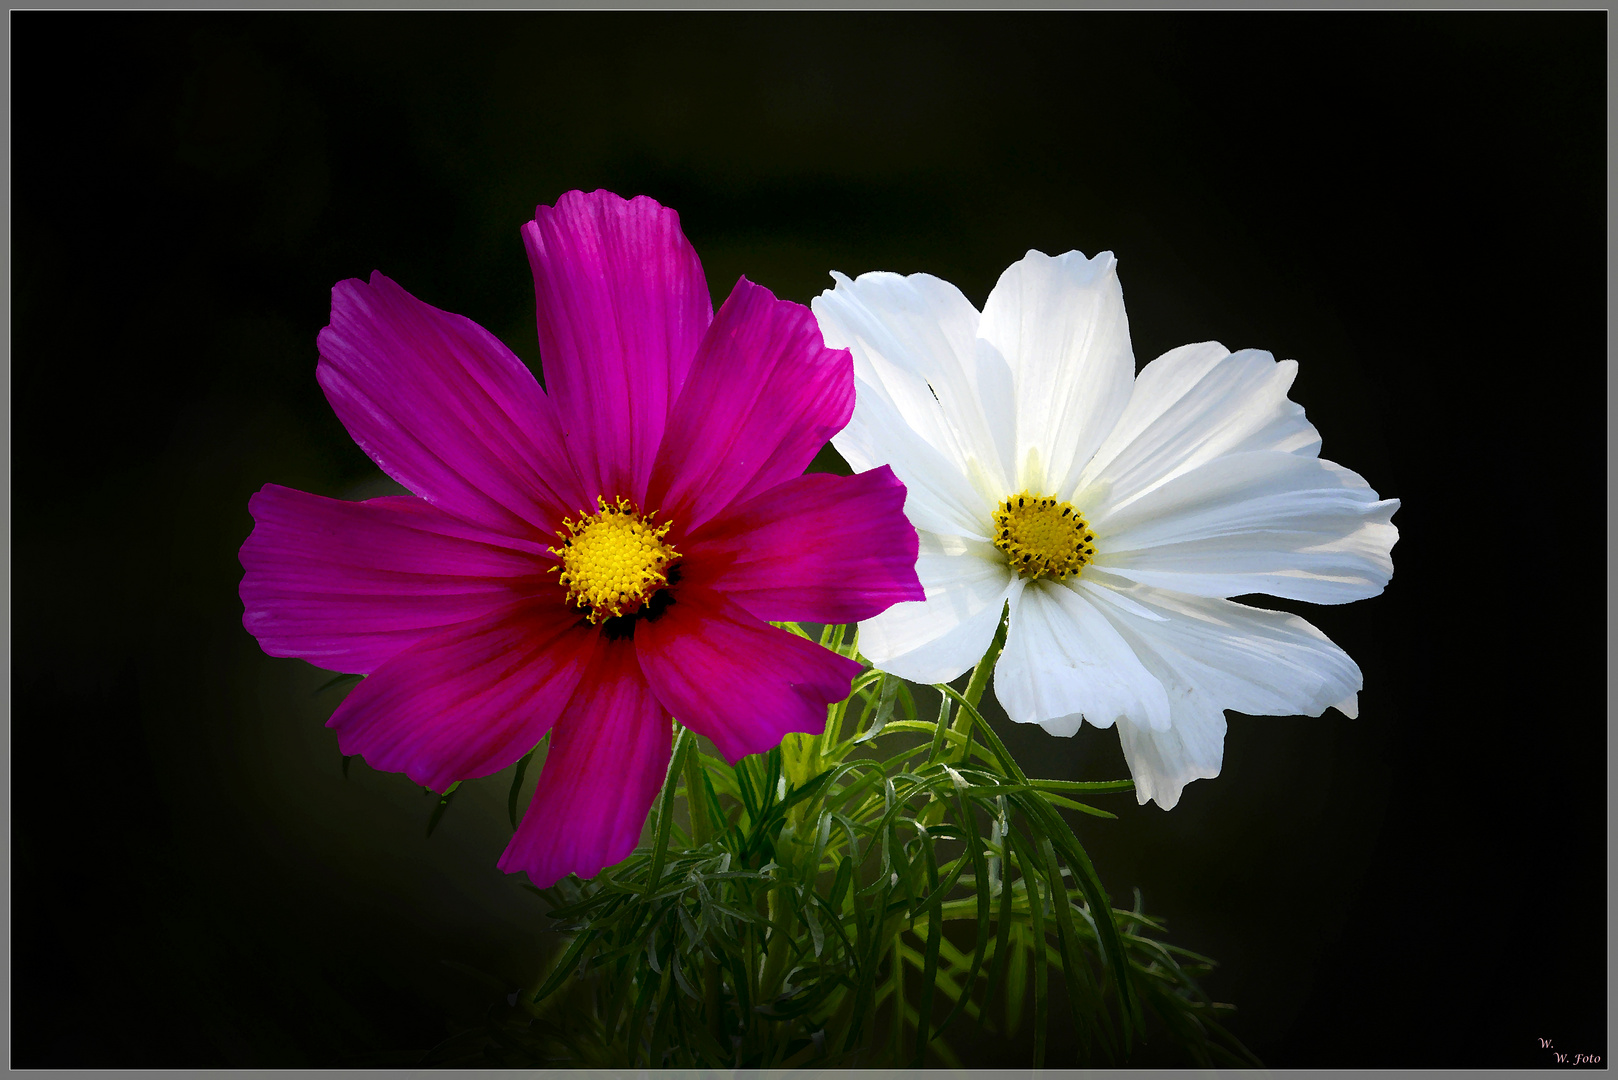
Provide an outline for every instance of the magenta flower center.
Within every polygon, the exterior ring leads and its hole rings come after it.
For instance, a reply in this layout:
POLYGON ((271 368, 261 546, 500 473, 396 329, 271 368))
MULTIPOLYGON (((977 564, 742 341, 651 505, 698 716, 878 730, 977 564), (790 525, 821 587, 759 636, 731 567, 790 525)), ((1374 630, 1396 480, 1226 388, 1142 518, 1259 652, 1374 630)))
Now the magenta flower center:
POLYGON ((563 546, 548 549, 562 558, 559 583, 568 587, 568 603, 590 610, 590 623, 637 612, 655 592, 669 584, 668 569, 682 556, 663 540, 672 523, 653 524, 657 511, 643 515, 630 500, 620 496, 612 503, 598 496, 599 513, 581 515, 580 520, 564 519, 564 531, 557 532, 563 546))

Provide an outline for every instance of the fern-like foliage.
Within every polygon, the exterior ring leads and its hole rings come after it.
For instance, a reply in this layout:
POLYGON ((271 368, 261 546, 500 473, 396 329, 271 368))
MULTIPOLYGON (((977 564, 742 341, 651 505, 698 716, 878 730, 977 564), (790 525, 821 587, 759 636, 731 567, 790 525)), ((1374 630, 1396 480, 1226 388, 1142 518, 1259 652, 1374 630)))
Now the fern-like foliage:
MULTIPOLYGON (((781 747, 730 766, 702 750, 693 732, 681 730, 654 817, 653 842, 588 883, 570 879, 539 893, 569 941, 544 978, 487 1021, 430 1051, 420 1064, 585 1067, 739 1067, 959 1065, 948 1035, 966 1022, 1014 1036, 1028 1029, 1028 1064, 1044 1066, 1050 1024, 1069 1024, 1078 1046, 1079 1064, 1126 1063, 1143 1037, 1172 1041, 1189 1065, 1258 1065, 1216 1018, 1231 1007, 1211 1002, 1195 981, 1214 961, 1162 940, 1163 927, 1140 908, 1114 908, 1063 809, 1106 819, 1115 816, 1082 800, 1131 789, 1129 780, 1096 783, 1030 779, 975 707, 984 681, 975 676, 965 694, 941 685, 937 717, 922 719, 906 683, 871 669, 857 679, 851 699, 831 708, 822 735, 789 735, 781 747), (1051 1017, 1052 1001, 1066 1000, 1065 1016, 1051 1017)), ((827 627, 820 642, 847 655, 858 654, 844 627, 827 627)))

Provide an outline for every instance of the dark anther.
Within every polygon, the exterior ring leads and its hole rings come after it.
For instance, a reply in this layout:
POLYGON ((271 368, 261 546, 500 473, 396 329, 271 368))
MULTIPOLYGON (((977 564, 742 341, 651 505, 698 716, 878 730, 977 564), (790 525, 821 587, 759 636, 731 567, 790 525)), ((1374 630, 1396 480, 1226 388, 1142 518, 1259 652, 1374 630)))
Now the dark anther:
MULTIPOLYGON (((675 597, 668 587, 657 591, 634 612, 609 618, 600 623, 603 635, 609 641, 632 639, 635 625, 639 620, 656 621, 675 601, 675 597)), ((681 577, 681 568, 677 565, 668 572, 667 579, 669 587, 675 585, 681 577)))
POLYGON ((629 614, 610 617, 601 622, 601 630, 603 637, 610 641, 632 639, 639 612, 629 614))
POLYGON ((1024 506, 1024 500, 1021 496, 1018 499, 1018 507, 1021 508, 1024 506))

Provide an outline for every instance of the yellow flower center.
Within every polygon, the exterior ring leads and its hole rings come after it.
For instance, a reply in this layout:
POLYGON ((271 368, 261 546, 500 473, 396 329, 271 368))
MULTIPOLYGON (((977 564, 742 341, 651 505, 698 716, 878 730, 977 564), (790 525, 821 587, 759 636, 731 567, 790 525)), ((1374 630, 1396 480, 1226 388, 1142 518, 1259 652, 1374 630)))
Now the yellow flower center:
POLYGON ((548 549, 563 559, 559 583, 568 587, 568 602, 590 610, 589 622, 598 624, 602 619, 635 613, 654 593, 668 584, 668 571, 681 554, 662 540, 672 523, 652 524, 656 511, 643 515, 630 501, 620 496, 612 504, 598 496, 599 513, 581 515, 580 520, 564 519, 565 533, 557 532, 563 546, 548 549))
POLYGON ((1094 534, 1079 511, 1069 503, 1025 491, 1008 499, 993 512, 995 527, 994 546, 1007 555, 1009 564, 1023 576, 1032 579, 1048 576, 1060 580, 1079 573, 1095 556, 1094 534))

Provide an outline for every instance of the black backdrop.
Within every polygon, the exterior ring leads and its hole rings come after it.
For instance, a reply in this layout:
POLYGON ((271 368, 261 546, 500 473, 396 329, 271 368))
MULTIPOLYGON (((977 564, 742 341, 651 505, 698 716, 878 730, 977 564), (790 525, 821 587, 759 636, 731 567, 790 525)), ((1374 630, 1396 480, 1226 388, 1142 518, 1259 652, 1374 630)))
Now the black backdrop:
MULTIPOLYGON (((1368 603, 1305 610, 1366 672, 1359 720, 1233 717, 1222 777, 1195 783, 1172 814, 1118 799, 1120 822, 1085 822, 1083 835, 1115 895, 1139 885, 1179 942, 1224 961, 1209 988, 1240 1007, 1234 1028, 1270 1066, 1549 1066, 1549 1050, 1606 1055, 1604 595, 1605 14, 1558 14, 12 15, 13 720, 11 730, 13 1065, 252 1066, 359 1063, 428 1046, 533 975, 546 950, 541 906, 493 867, 506 838, 503 777, 474 785, 426 840, 427 800, 402 777, 340 767, 319 670, 263 656, 241 627, 236 550, 251 527, 246 497, 267 481, 353 499, 383 490, 314 384, 315 341, 334 281, 380 268, 424 300, 479 320, 536 365, 531 284, 517 230, 535 206, 573 187, 650 194, 678 209, 719 299, 741 274, 805 303, 839 271, 925 270, 955 282, 980 305, 1000 271, 1029 248, 1117 252, 1138 360, 1206 338, 1300 360, 1295 395, 1325 436, 1325 452, 1403 502, 1392 586, 1368 603)), ((1019 728, 1012 749, 1057 777, 1122 775, 1115 735, 1091 732, 1062 742, 1019 728)), ((1027 1043, 980 1047, 980 1060, 1025 1064, 1027 1043)))

